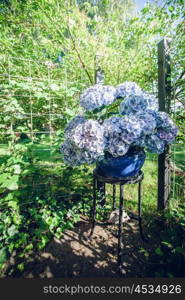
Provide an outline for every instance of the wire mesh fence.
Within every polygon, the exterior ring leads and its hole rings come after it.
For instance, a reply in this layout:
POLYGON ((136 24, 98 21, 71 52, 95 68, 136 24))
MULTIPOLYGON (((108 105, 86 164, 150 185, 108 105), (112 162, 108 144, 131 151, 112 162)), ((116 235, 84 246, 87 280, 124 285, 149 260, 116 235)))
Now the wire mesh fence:
POLYGON ((1 134, 10 134, 11 132, 20 131, 21 123, 25 133, 29 134, 32 139, 37 135, 42 133, 47 134, 51 137, 55 134, 55 129, 58 128, 65 123, 67 118, 70 118, 72 113, 69 107, 75 110, 75 105, 77 108, 79 92, 83 86, 81 71, 77 73, 73 72, 73 68, 68 69, 68 65, 71 61, 67 62, 62 66, 46 62, 41 62, 13 57, 1 57, 1 66, 0 73, 1 89, 0 94, 1 100, 1 108, 0 115, 6 117, 4 122, 10 123, 8 128, 3 128, 1 134), (3 100, 6 100, 6 104, 10 103, 11 108, 8 108, 2 104, 3 100), (81 87, 76 85, 79 81, 79 76, 81 81, 81 87), (11 114, 11 116, 7 117, 7 113, 11 114))

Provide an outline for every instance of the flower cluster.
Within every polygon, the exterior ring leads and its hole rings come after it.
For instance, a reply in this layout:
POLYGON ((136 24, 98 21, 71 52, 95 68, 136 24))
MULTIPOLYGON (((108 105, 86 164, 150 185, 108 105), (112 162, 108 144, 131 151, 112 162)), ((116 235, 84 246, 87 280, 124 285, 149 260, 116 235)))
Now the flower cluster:
POLYGON ((125 115, 142 111, 143 111, 147 110, 145 109, 158 110, 157 100, 155 97, 155 96, 145 93, 142 93, 138 94, 129 94, 129 95, 125 97, 125 99, 120 105, 120 113, 124 115, 125 115))
POLYGON ((148 151, 152 153, 157 153, 159 154, 165 151, 164 150, 165 145, 163 141, 158 137, 154 134, 155 135, 147 136, 146 135, 145 142, 145 146, 147 150, 148 151))
POLYGON ((65 133, 65 138, 70 138, 73 134, 74 129, 79 125, 84 123, 87 120, 83 117, 81 116, 77 116, 70 121, 65 129, 64 135, 65 133))
POLYGON ((114 156, 115 157, 125 155, 129 148, 129 145, 123 140, 122 135, 122 129, 121 118, 117 117, 112 117, 104 121, 103 125, 104 129, 104 136, 105 150, 112 154, 112 156, 114 156))
POLYGON ((83 93, 80 98, 80 103, 86 110, 91 111, 104 105, 109 105, 118 98, 124 98, 120 105, 119 111, 121 115, 111 117, 104 120, 101 124, 97 121, 86 118, 82 116, 78 116, 70 121, 65 130, 65 141, 61 146, 61 152, 63 153, 65 162, 73 166, 79 165, 83 163, 93 163, 104 158, 104 153, 109 152, 113 157, 117 157, 125 155, 131 146, 136 146, 142 148, 146 148, 147 151, 160 154, 164 151, 166 145, 175 141, 178 129, 170 118, 167 113, 158 111, 158 105, 156 97, 141 90, 142 89, 133 82, 126 82, 119 85, 115 88, 111 86, 105 86, 98 84, 87 89, 83 93))
POLYGON ((71 121, 68 125, 65 131, 65 135, 66 139, 64 143, 61 146, 61 152, 63 153, 65 162, 73 166, 82 164, 83 163, 89 163, 89 164, 93 163, 98 159, 103 156, 104 152, 104 144, 103 129, 101 125, 97 121, 91 120, 86 120, 85 118, 78 116, 71 121))
MULTIPOLYGON (((138 116, 144 120, 146 125, 142 133, 143 133, 143 142, 142 146, 144 146, 145 147, 147 151, 160 154, 164 151, 165 145, 170 144, 175 141, 176 136, 178 131, 177 127, 175 126, 173 122, 170 118, 167 113, 163 112, 159 112, 152 110, 148 110, 145 112, 140 113, 140 112, 136 113, 136 116, 138 116)), ((139 140, 138 142, 138 147, 139 145, 139 140)))
POLYGON ((140 95, 142 92, 141 88, 135 83, 133 82, 129 82, 127 81, 117 86, 116 91, 116 98, 125 98, 127 96, 134 95, 132 94, 136 95, 140 95))
POLYGON ((110 86, 104 86, 100 84, 97 84, 85 90, 82 94, 80 98, 80 105, 89 111, 92 111, 104 105, 108 105, 115 101, 116 99, 116 90, 114 87, 110 86))

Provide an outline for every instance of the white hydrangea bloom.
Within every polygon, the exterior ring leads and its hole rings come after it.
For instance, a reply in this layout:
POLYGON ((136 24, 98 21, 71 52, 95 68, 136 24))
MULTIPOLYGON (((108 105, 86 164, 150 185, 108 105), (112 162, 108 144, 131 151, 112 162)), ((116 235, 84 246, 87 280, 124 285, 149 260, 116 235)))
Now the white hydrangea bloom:
POLYGON ((76 146, 81 149, 85 149, 97 153, 95 152, 102 154, 104 147, 103 129, 102 126, 96 121, 92 120, 88 120, 83 123, 78 125, 75 129, 72 138, 76 146))

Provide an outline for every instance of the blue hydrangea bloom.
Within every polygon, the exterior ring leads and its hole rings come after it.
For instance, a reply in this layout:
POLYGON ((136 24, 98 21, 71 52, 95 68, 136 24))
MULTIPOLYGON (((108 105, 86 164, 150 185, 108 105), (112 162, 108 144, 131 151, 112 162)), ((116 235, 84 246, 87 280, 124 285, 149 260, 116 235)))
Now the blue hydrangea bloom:
POLYGON ((65 138, 70 138, 73 133, 74 129, 80 124, 82 124, 87 120, 83 117, 81 116, 77 116, 71 120, 66 127, 64 133, 65 138))
POLYGON ((125 98, 127 96, 134 95, 132 94, 139 95, 142 93, 142 92, 141 88, 135 83, 133 82, 125 81, 125 82, 121 84, 116 87, 116 98, 125 98))
POLYGON ((160 154, 164 152, 165 144, 163 140, 161 140, 158 136, 154 134, 155 135, 146 136, 145 140, 145 144, 146 150, 152 153, 155 153, 160 154))
POLYGON ((175 129, 173 132, 173 129, 171 130, 158 129, 156 135, 162 140, 168 144, 170 144, 174 142, 176 137, 177 132, 176 131, 175 129))
POLYGON ((128 150, 129 149, 129 145, 124 141, 123 140, 121 136, 123 129, 123 127, 121 123, 121 118, 119 117, 110 117, 110 118, 105 120, 103 124, 104 130, 104 135, 105 149, 115 157, 124 155, 128 150))
POLYGON ((147 108, 155 111, 158 111, 159 107, 158 104, 158 100, 154 95, 147 93, 143 93, 143 97, 146 99, 147 103, 147 108))
POLYGON ((61 146, 61 153, 63 154, 64 158, 64 162, 69 165, 72 166, 78 166, 85 162, 82 152, 79 151, 70 140, 66 140, 61 146))
POLYGON ((125 143, 125 142, 118 138, 111 138, 106 148, 107 151, 114 157, 122 156, 126 154, 127 153, 129 149, 129 145, 125 143))
POLYGON ((177 128, 174 124, 172 120, 166 112, 156 112, 156 116, 157 128, 167 129, 171 130, 170 129, 175 127, 177 128))
POLYGON ((134 115, 140 120, 140 122, 142 129, 142 134, 144 135, 148 135, 154 133, 154 132, 156 128, 156 121, 154 115, 150 112, 152 111, 147 111, 143 112, 138 112, 134 115))
POLYGON ((131 94, 126 96, 124 101, 121 102, 119 111, 120 111, 121 114, 125 115, 133 113, 140 112, 150 109, 154 111, 158 110, 158 104, 157 100, 155 97, 155 96, 142 92, 144 93, 136 94, 131 94))
POLYGON ((143 148, 145 147, 145 143, 146 135, 142 134, 144 135, 142 135, 133 142, 132 145, 135 146, 143 148))
POLYGON ((61 152, 63 153, 65 162, 72 166, 79 165, 85 163, 91 164, 104 158, 104 153, 109 152, 113 157, 117 157, 125 155, 131 146, 136 146, 144 148, 150 152, 159 154, 165 151, 165 145, 170 144, 175 140, 178 129, 166 112, 158 112, 158 103, 156 98, 152 95, 144 92, 133 82, 125 82, 117 87, 116 89, 110 86, 105 86, 98 84, 88 89, 81 95, 80 100, 81 105, 86 109, 91 111, 102 106, 111 104, 117 98, 121 97, 125 99, 120 105, 120 111, 123 116, 113 116, 103 121, 103 124, 93 120, 88 120, 82 116, 78 116, 70 121, 65 130, 65 136, 66 140, 61 146, 61 152))
POLYGON ((134 115, 129 115, 122 118, 121 118, 120 122, 122 131, 121 136, 124 141, 129 144, 133 143, 137 138, 139 138, 142 132, 142 129, 140 120, 134 115))
POLYGON ((148 103, 146 98, 145 98, 141 95, 131 94, 133 95, 126 96, 124 104, 121 103, 120 106, 120 112, 126 114, 139 112, 137 111, 143 111, 147 109, 148 103), (125 112, 123 109, 123 108, 127 110, 125 112))
POLYGON ((110 86, 104 86, 100 84, 97 84, 85 90, 80 97, 80 105, 84 108, 89 111, 92 111, 104 105, 108 105, 112 103, 116 100, 116 90, 114 87, 110 86))

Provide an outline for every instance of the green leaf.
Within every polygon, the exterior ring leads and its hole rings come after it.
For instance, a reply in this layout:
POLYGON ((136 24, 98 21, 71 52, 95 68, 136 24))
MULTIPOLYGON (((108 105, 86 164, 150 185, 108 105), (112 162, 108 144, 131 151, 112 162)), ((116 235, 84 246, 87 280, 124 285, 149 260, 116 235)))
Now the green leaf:
POLYGON ((181 247, 176 247, 175 249, 175 253, 176 251, 177 253, 185 255, 185 250, 181 247))
POLYGON ((162 244, 168 247, 169 248, 173 248, 172 244, 166 241, 162 241, 162 244))
POLYGON ((164 255, 163 254, 162 250, 160 249, 162 248, 156 248, 155 251, 156 254, 160 256, 164 255))
POLYGON ((0 174, 0 184, 4 184, 2 183, 6 182, 7 179, 10 174, 6 173, 2 174, 0 174))
POLYGON ((167 8, 170 10, 168 11, 173 12, 174 11, 174 7, 172 6, 171 6, 167 8))
POLYGON ((11 237, 18 233, 18 229, 17 228, 14 224, 10 227, 9 227, 7 231, 9 236, 11 237))
POLYGON ((10 190, 17 190, 18 188, 18 183, 17 183, 19 179, 19 176, 18 175, 14 175, 11 177, 12 178, 3 183, 2 187, 5 187, 10 190))
POLYGON ((0 249, 0 263, 3 263, 7 261, 9 257, 9 253, 7 247, 2 247, 4 248, 0 249))
POLYGON ((32 244, 28 244, 24 249, 25 252, 27 252, 33 249, 33 244, 31 243, 32 244))
POLYGON ((23 271, 25 266, 24 267, 24 263, 21 263, 17 265, 18 270, 23 271))
POLYGON ((21 173, 21 169, 20 165, 17 164, 13 166, 14 168, 14 174, 20 174, 21 173))

